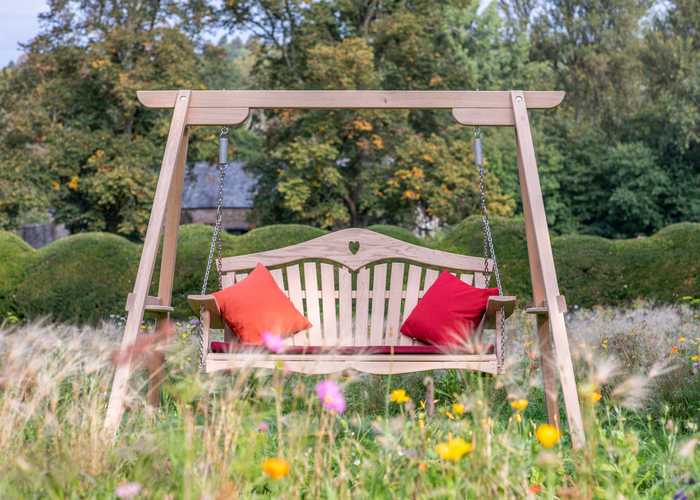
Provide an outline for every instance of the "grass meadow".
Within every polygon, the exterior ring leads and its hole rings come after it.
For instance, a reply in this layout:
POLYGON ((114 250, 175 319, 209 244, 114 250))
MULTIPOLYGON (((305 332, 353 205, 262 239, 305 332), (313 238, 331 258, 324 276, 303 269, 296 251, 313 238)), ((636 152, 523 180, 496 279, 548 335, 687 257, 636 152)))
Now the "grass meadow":
POLYGON ((147 379, 142 369, 133 377, 126 416, 115 440, 103 433, 102 426, 113 371, 112 356, 121 334, 119 321, 85 329, 46 322, 2 327, 0 340, 0 498, 162 498, 183 499, 266 498, 675 498, 700 498, 700 310, 686 305, 658 306, 642 303, 624 309, 604 308, 573 311, 568 319, 588 439, 584 450, 572 451, 565 425, 560 438, 540 426, 546 419, 532 321, 523 315, 510 319, 508 327, 508 371, 497 378, 467 372, 445 371, 388 377, 345 372, 331 377, 305 377, 276 370, 201 375, 196 368, 196 324, 178 323, 175 339, 166 346, 167 372, 161 407, 154 411, 145 401, 147 379), (317 383, 326 381, 326 393, 319 400, 317 383))

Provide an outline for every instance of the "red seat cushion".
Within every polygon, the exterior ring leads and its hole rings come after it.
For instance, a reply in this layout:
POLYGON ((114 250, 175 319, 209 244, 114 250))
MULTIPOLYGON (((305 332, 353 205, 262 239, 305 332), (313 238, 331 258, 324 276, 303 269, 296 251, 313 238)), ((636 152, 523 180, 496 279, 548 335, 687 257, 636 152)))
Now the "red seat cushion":
POLYGON ((262 332, 269 332, 284 337, 289 336, 309 328, 311 324, 294 306, 288 298, 277 285, 269 271, 259 263, 254 270, 241 282, 213 294, 222 318, 229 327, 238 337, 241 343, 247 345, 262 345, 262 332))
POLYGON ((466 347, 470 342, 470 337, 482 318, 486 310, 488 297, 498 295, 500 291, 496 288, 479 288, 468 285, 447 271, 443 271, 415 307, 400 329, 401 333, 410 337, 432 345, 444 347, 466 347))
MULTIPOLYGON (((332 354, 409 354, 442 354, 447 353, 476 354, 472 349, 446 349, 440 346, 423 344, 424 345, 400 346, 349 346, 332 348, 319 346, 289 346, 285 348, 284 354, 321 354, 325 353, 332 354)), ((211 352, 219 353, 261 352, 261 350, 240 344, 226 342, 214 341, 211 344, 211 352)), ((494 349, 493 345, 484 346, 482 353, 486 354, 492 353, 494 349)), ((267 352, 264 348, 262 352, 267 352)))

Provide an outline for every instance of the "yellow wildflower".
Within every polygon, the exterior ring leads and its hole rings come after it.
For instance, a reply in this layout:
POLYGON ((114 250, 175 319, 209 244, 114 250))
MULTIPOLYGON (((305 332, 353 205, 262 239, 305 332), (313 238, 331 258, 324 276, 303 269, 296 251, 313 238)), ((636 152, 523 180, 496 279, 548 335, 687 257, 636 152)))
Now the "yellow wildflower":
POLYGON ((384 147, 384 143, 383 138, 377 135, 373 135, 371 140, 373 145, 376 149, 383 149, 384 147))
POLYGON ((71 190, 77 190, 78 186, 78 178, 77 176, 73 176, 70 180, 67 185, 71 190))
POLYGON ((51 182, 52 189, 55 190, 59 190, 60 188, 60 184, 59 182, 54 180, 54 181, 51 182))
POLYGON ((521 423, 523 419, 523 418, 520 412, 516 412, 514 416, 514 418, 517 423, 521 423))
POLYGON ((589 400, 592 404, 594 404, 601 400, 602 396, 600 392, 595 390, 588 393, 587 396, 589 400))
POLYGON ((685 336, 681 336, 680 338, 679 336, 679 340, 678 338, 680 344, 682 344, 686 342, 686 338, 685 336))
POLYGON ((281 458, 268 458, 263 462, 262 467, 264 473, 271 478, 275 480, 281 479, 289 474, 290 469, 290 465, 285 459, 281 458))
POLYGON ((460 416, 464 414, 465 412, 465 408, 464 404, 460 403, 454 403, 452 406, 452 412, 457 415, 460 416))
POLYGON ((542 446, 546 448, 551 448, 555 446, 560 440, 561 434, 558 428, 550 424, 542 424, 537 427, 536 432, 536 437, 542 446))
POLYGON ((394 389, 390 395, 390 400, 398 404, 403 404, 411 400, 410 395, 409 397, 404 389, 394 389))
POLYGON ((460 438, 449 438, 447 442, 441 442, 436 447, 436 451, 442 460, 447 460, 455 462, 459 461, 464 455, 473 451, 473 445, 460 438))
POLYGON ((700 355, 696 354, 691 356, 690 355, 690 360, 694 362, 699 362, 700 360, 700 355))
POLYGON ((511 401, 511 406, 515 411, 520 412, 524 411, 528 406, 529 403, 527 399, 519 399, 511 401))

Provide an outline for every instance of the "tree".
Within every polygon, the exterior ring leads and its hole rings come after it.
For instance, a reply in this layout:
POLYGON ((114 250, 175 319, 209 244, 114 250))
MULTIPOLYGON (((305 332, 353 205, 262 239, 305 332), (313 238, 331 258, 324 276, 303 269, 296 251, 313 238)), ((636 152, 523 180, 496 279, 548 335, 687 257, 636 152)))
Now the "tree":
MULTIPOLYGON (((337 110, 318 112, 283 111, 267 113, 260 125, 269 155, 250 166, 260 179, 255 208, 258 219, 263 223, 275 220, 289 220, 334 227, 365 225, 374 222, 396 223, 412 227, 418 210, 450 224, 478 210, 478 182, 472 160, 470 131, 456 129, 447 113, 419 111, 398 111, 392 112, 337 110)), ((262 88, 317 89, 422 89, 467 88, 477 86, 481 78, 486 87, 498 78, 479 66, 489 58, 475 54, 482 47, 494 48, 490 64, 497 65, 511 54, 498 45, 498 14, 489 9, 487 23, 476 22, 478 2, 383 2, 375 1, 295 2, 239 1, 226 3, 221 15, 230 30, 245 30, 253 34, 251 45, 256 56, 254 84, 262 88), (472 31, 481 38, 470 46, 460 24, 466 17, 473 20, 472 31)), ((491 175, 488 181, 493 211, 510 214, 515 203, 500 191, 498 179, 491 175)))
MULTIPOLYGON (((206 88, 209 80, 224 85, 232 78, 227 72, 231 67, 226 46, 215 46, 201 41, 198 34, 206 19, 209 8, 198 2, 179 2, 82 0, 51 2, 49 12, 42 14, 43 30, 25 47, 26 55, 19 63, 4 70, 0 95, 3 105, 0 135, 0 189, 4 195, 0 204, 0 223, 4 227, 17 226, 19 213, 55 210, 55 219, 66 224, 72 230, 105 230, 138 239, 145 231, 169 119, 165 113, 145 110, 136 99, 136 90, 150 88, 206 88)), ((215 140, 205 144, 201 139, 214 134, 206 130, 195 132, 191 148, 192 156, 214 158, 215 140)))

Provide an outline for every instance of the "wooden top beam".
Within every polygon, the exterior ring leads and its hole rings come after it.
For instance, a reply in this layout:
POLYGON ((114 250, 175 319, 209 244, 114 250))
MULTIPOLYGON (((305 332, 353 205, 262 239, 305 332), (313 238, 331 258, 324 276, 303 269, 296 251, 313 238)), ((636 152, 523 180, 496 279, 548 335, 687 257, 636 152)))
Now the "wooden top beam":
MULTIPOLYGON (((512 109, 511 96, 510 91, 385 91, 363 90, 297 91, 278 90, 274 91, 246 90, 191 90, 190 108, 233 108, 266 109, 284 108, 291 109, 420 109, 495 108, 512 109)), ((174 90, 137 91, 138 100, 145 106, 151 108, 170 108, 174 107, 178 91, 174 90)), ((556 107, 564 99, 565 91, 524 91, 527 108, 542 109, 556 107)))

